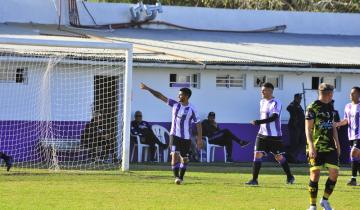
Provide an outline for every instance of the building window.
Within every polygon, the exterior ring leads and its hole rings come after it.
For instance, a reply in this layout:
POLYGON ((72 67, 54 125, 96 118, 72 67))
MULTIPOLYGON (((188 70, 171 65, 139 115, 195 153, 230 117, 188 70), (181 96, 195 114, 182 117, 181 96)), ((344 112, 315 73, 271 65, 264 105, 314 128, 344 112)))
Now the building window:
POLYGON ((317 90, 320 84, 323 83, 327 83, 333 85, 335 89, 339 90, 340 86, 340 77, 330 77, 327 76, 323 77, 312 77, 312 88, 313 90, 317 90))
POLYGON ((223 74, 221 75, 217 75, 216 78, 216 87, 227 87, 225 88, 236 87, 245 88, 245 74, 241 75, 227 75, 223 74))
POLYGON ((261 87, 263 83, 268 82, 272 84, 276 88, 282 89, 282 76, 280 75, 275 76, 267 75, 256 75, 254 78, 254 87, 261 87))
POLYGON ((169 86, 172 87, 181 87, 196 88, 200 88, 200 75, 199 73, 197 74, 170 74, 169 81, 169 86))
POLYGON ((0 83, 27 83, 28 75, 27 77, 28 73, 27 68, 1 68, 0 71, 0 83))

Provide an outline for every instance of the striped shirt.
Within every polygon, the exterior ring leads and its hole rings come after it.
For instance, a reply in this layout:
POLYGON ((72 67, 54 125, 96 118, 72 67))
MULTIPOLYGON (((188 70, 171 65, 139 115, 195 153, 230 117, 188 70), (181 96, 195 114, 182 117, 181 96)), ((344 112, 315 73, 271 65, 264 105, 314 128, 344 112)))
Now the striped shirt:
POLYGON ((281 102, 277 99, 273 98, 269 100, 263 98, 260 102, 260 118, 261 120, 269 118, 272 114, 276 114, 279 116, 275 121, 268 123, 261 124, 260 127, 259 134, 261 134, 265 136, 275 136, 277 137, 282 136, 281 127, 280 116, 282 108, 281 102))
POLYGON ((192 104, 188 104, 187 106, 184 106, 180 103, 174 100, 170 99, 168 99, 168 103, 167 104, 172 107, 172 123, 170 133, 170 135, 174 135, 180 138, 189 140, 191 137, 191 122, 198 123, 200 122, 197 112, 192 104))
POLYGON ((360 116, 360 102, 359 104, 355 104, 349 103, 345 106, 344 115, 344 119, 346 119, 348 123, 348 136, 349 140, 351 140, 360 139, 360 116))

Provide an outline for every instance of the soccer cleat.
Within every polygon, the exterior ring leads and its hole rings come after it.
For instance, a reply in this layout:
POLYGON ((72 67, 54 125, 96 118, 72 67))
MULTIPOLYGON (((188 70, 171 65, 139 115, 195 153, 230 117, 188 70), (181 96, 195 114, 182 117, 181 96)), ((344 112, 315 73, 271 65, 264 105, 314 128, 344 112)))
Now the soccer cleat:
POLYGON ((347 184, 349 186, 357 186, 357 184, 356 179, 353 178, 350 180, 349 181, 347 184))
POLYGON ((175 180, 175 184, 180 185, 182 184, 183 180, 179 179, 181 178, 176 178, 175 180))
POLYGON ((227 158, 226 161, 226 163, 233 163, 233 162, 232 158, 227 158))
POLYGON ((240 141, 239 145, 243 148, 244 147, 245 147, 251 143, 247 141, 240 141))
POLYGON ((5 159, 6 168, 8 172, 9 171, 13 165, 13 158, 12 157, 8 157, 6 161, 5 159))
POLYGON ((325 209, 323 210, 333 210, 332 207, 331 207, 329 202, 328 201, 328 200, 321 199, 320 201, 320 205, 325 209))
POLYGON ((291 178, 287 178, 287 184, 293 184, 295 181, 295 177, 293 176, 289 177, 291 178))
POLYGON ((316 210, 317 209, 316 206, 311 205, 307 210, 316 210))
POLYGON ((258 181, 256 180, 251 180, 246 183, 244 184, 248 185, 252 185, 257 186, 258 185, 258 181))

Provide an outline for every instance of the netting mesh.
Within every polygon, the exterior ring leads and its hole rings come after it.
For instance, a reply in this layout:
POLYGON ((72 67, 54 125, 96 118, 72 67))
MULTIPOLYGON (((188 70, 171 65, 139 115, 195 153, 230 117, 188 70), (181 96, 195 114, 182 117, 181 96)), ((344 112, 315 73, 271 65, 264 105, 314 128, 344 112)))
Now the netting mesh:
POLYGON ((118 169, 122 151, 124 100, 125 50, 120 50, 68 48, 0 45, 0 151, 12 157, 16 168, 23 168, 76 169, 84 170, 91 169, 118 169))

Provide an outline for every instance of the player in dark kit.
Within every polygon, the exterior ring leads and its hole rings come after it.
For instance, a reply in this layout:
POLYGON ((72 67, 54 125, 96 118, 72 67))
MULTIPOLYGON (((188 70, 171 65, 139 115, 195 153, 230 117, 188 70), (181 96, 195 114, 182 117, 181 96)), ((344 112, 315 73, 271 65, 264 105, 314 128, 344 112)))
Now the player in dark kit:
POLYGON ((263 98, 260 102, 260 120, 255 120, 251 122, 254 125, 260 125, 260 129, 256 138, 256 143, 254 152, 253 171, 252 173, 253 177, 250 181, 245 184, 250 185, 258 185, 258 177, 260 170, 263 156, 267 155, 268 153, 272 153, 276 159, 283 169, 287 176, 287 183, 292 185, 295 179, 291 172, 287 160, 283 155, 284 153, 281 136, 282 137, 280 116, 282 107, 280 101, 273 96, 274 86, 270 83, 263 83, 261 90, 262 98, 263 98))
POLYGON ((335 113, 333 105, 331 102, 333 97, 333 86, 322 82, 319 87, 319 99, 310 104, 307 108, 306 113, 306 117, 305 128, 307 140, 307 151, 310 168, 310 180, 308 189, 310 194, 310 206, 308 210, 316 210, 316 202, 318 191, 318 183, 320 176, 320 169, 325 166, 328 170, 329 176, 326 182, 323 198, 320 201, 320 205, 326 210, 330 210, 332 209, 328 200, 329 197, 332 193, 336 184, 339 168, 339 164, 340 146, 337 133, 334 122, 335 113))

